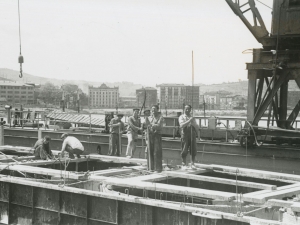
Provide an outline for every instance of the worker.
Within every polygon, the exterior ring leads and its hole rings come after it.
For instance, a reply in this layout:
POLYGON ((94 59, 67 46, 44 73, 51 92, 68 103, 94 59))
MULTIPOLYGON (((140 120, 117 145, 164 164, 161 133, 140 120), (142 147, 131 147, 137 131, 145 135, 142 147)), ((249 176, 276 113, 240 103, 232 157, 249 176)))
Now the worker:
POLYGON ((140 125, 140 121, 138 117, 139 113, 139 109, 135 108, 134 110, 133 108, 133 115, 128 118, 128 126, 127 131, 128 143, 126 153, 126 157, 128 158, 132 158, 134 154, 136 149, 136 145, 139 131, 142 131, 143 128, 140 125))
POLYGON ((196 145, 197 145, 196 140, 196 132, 200 141, 200 131, 199 133, 200 128, 195 119, 191 114, 192 106, 190 105, 185 105, 184 110, 184 114, 179 117, 179 123, 181 131, 181 136, 182 150, 181 154, 182 160, 182 165, 185 169, 186 165, 186 157, 188 153, 188 149, 190 150, 191 160, 191 167, 192 169, 196 169, 195 162, 195 160, 197 152, 196 145))
POLYGON ((148 141, 148 147, 149 145, 147 161, 148 163, 148 168, 149 170, 153 170, 156 172, 161 172, 162 170, 162 140, 161 133, 164 122, 164 119, 158 111, 159 109, 158 105, 153 105, 151 109, 151 113, 152 115, 148 118, 149 124, 147 125, 148 135, 149 140, 148 141))
POLYGON ((45 136, 45 137, 38 140, 37 141, 34 146, 34 153, 35 159, 38 159, 49 160, 53 158, 53 154, 50 148, 50 144, 51 138, 49 136, 45 136))
POLYGON ((80 154, 81 155, 82 155, 84 151, 84 148, 82 144, 76 137, 70 136, 66 133, 65 133, 63 134, 62 134, 61 138, 63 141, 62 148, 60 154, 63 155, 64 151, 68 152, 69 154, 69 158, 73 159, 75 158, 74 155, 78 156, 77 157, 77 158, 81 158, 80 154))
POLYGON ((148 150, 147 145, 148 145, 147 130, 147 125, 149 125, 150 124, 148 116, 149 118, 150 114, 150 109, 145 109, 144 112, 144 122, 142 123, 142 127, 144 131, 145 137, 146 146, 145 149, 145 158, 146 160, 148 156, 147 155, 148 150))
POLYGON ((119 156, 121 155, 121 151, 120 146, 121 136, 120 136, 124 130, 125 127, 123 122, 120 120, 123 118, 123 114, 117 114, 117 117, 112 119, 109 124, 110 130, 109 148, 108 155, 112 156, 114 155, 119 156))

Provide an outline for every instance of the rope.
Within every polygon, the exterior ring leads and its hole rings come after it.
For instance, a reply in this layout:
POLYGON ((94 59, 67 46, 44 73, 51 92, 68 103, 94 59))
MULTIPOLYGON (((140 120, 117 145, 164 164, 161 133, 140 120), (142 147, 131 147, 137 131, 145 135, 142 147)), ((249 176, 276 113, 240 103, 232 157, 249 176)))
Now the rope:
POLYGON ((255 0, 258 2, 272 10, 273 10, 271 7, 262 2, 258 0, 255 0))

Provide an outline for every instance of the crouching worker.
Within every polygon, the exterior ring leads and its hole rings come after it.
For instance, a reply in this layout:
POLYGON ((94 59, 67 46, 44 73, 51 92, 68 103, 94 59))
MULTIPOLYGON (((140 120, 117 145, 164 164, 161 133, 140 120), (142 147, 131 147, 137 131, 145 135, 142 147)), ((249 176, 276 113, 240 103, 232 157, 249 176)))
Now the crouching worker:
POLYGON ((76 137, 70 136, 66 133, 64 133, 63 135, 62 133, 61 139, 63 140, 62 149, 60 153, 62 156, 64 152, 65 151, 69 153, 69 158, 73 159, 75 158, 74 155, 78 156, 77 157, 77 158, 81 158, 80 155, 82 155, 84 151, 84 148, 82 144, 76 137))
POLYGON ((35 144, 33 148, 34 148, 34 153, 35 159, 39 159, 48 160, 53 158, 53 154, 51 150, 50 149, 50 144, 51 138, 49 136, 45 136, 44 138, 38 140, 35 144))

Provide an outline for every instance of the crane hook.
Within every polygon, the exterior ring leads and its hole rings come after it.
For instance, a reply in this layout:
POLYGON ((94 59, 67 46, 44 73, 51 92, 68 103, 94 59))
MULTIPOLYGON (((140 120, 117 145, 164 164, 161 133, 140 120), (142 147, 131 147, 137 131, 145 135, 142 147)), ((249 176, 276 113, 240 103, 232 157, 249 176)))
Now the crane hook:
POLYGON ((18 58, 18 62, 20 63, 20 72, 19 77, 22 78, 23 77, 22 68, 22 63, 24 63, 24 59, 22 55, 21 54, 18 58))

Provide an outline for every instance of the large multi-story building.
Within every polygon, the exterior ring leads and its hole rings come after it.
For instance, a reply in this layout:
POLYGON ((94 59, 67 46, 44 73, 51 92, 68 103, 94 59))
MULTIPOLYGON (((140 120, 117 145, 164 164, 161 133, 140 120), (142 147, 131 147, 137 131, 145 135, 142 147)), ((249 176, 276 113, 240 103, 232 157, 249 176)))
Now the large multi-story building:
POLYGON ((200 108, 199 107, 200 86, 187 86, 183 84, 159 84, 161 85, 157 85, 158 91, 158 97, 160 105, 161 108, 174 109, 179 109, 183 108, 183 105, 187 104, 191 105, 196 109, 200 108))
POLYGON ((146 108, 150 109, 152 106, 158 103, 157 94, 157 89, 150 87, 144 87, 146 88, 137 89, 136 92, 136 102, 138 107, 141 107, 143 105, 144 101, 145 101, 145 107, 146 108), (144 95, 146 91, 146 96, 144 95), (147 97, 146 98, 146 102, 145 100, 145 97, 147 97))
POLYGON ((0 96, 1 100, 6 99, 7 104, 15 105, 16 104, 33 104, 34 102, 34 86, 32 85, 20 83, 10 82, 0 81, 0 96))
POLYGON ((131 108, 136 107, 136 97, 134 96, 120 96, 119 99, 120 99, 119 102, 119 107, 122 108, 131 108))
POLYGON ((119 87, 115 87, 111 88, 104 84, 104 83, 99 87, 89 87, 89 103, 90 107, 95 108, 114 108, 119 107, 119 87))

